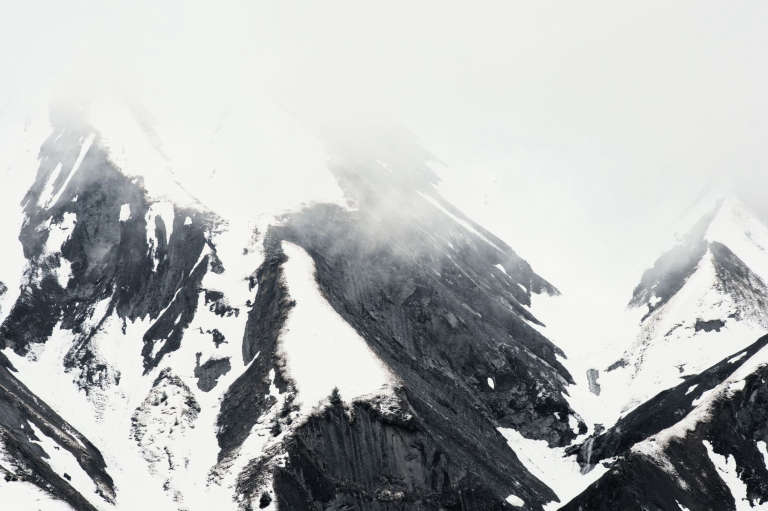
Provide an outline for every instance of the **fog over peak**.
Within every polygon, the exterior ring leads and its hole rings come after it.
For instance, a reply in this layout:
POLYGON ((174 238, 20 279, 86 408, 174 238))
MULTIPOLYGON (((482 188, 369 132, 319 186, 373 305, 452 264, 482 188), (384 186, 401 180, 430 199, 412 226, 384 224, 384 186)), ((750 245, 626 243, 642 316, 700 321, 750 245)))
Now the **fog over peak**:
POLYGON ((26 111, 56 95, 88 97, 111 95, 176 123, 182 145, 216 132, 216 120, 235 113, 244 131, 265 104, 283 111, 299 128, 325 141, 370 152, 380 126, 400 126, 414 137, 415 145, 439 159, 440 190, 473 218, 501 236, 565 291, 583 292, 586 299, 625 297, 647 265, 668 245, 670 226, 706 186, 719 187, 725 182, 766 215, 760 193, 768 184, 768 172, 763 169, 767 79, 762 48, 768 46, 761 22, 768 6, 752 3, 733 3, 725 14, 720 2, 647 2, 630 6, 601 1, 578 5, 485 2, 465 4, 391 2, 375 6, 346 1, 290 4, 227 2, 214 7, 201 2, 135 3, 119 6, 74 3, 37 2, 17 7, 0 22, 1 63, 7 78, 0 88, 0 116, 26 111))

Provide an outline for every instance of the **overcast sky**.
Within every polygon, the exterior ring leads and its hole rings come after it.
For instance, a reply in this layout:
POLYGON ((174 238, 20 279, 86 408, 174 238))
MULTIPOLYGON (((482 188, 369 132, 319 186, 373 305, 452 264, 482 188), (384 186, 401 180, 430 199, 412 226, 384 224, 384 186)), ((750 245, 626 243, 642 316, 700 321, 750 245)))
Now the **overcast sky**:
POLYGON ((21 99, 49 94, 64 86, 85 93, 103 84, 142 96, 167 96, 187 104, 191 122, 197 105, 233 101, 233 93, 256 83, 298 116, 343 120, 370 117, 403 124, 446 164, 443 191, 453 202, 507 240, 544 275, 566 291, 578 292, 597 306, 608 300, 627 301, 642 269, 650 265, 671 236, 671 225, 708 182, 720 183, 724 175, 737 174, 753 191, 768 184, 764 167, 768 80, 766 65, 768 3, 758 1, 528 2, 363 2, 126 2, 121 7, 75 2, 25 2, 5 12, 0 23, 0 59, 6 103, 0 110, 19 106, 21 99))

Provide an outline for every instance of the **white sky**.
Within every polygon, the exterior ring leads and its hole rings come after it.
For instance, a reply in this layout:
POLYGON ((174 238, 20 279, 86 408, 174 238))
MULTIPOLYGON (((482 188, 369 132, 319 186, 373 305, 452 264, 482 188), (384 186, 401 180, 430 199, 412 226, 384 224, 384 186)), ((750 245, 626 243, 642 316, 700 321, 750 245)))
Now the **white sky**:
POLYGON ((120 6, 78 0, 18 3, 0 19, 0 67, 2 74, 0 114, 64 89, 84 94, 106 87, 128 95, 176 104, 180 124, 193 124, 199 111, 237 102, 253 87, 264 88, 288 110, 301 117, 334 120, 368 117, 403 123, 451 169, 444 177, 444 192, 465 211, 502 236, 554 284, 595 304, 626 302, 641 273, 668 243, 671 225, 708 181, 735 172, 754 190, 768 183, 764 164, 768 78, 766 64, 768 4, 759 1, 527 2, 361 2, 124 2, 120 6))

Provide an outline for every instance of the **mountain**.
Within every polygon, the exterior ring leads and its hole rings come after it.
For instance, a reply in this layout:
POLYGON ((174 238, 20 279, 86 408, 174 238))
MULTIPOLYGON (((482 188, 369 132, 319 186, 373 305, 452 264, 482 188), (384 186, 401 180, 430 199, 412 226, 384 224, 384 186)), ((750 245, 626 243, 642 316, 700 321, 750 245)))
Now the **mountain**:
POLYGON ((663 390, 676 385, 705 369, 719 360, 743 348, 768 331, 768 225, 744 202, 735 197, 706 200, 694 211, 701 214, 687 232, 643 274, 640 282, 633 292, 628 312, 640 328, 630 334, 633 338, 618 361, 599 369, 601 389, 607 400, 622 404, 620 412, 625 413, 663 390))
POLYGON ((716 199, 673 249, 661 256, 633 292, 629 312, 639 318, 639 332, 620 360, 600 373, 602 390, 608 391, 607 403, 622 402, 615 422, 600 426, 588 437, 565 449, 566 454, 576 458, 586 473, 598 468, 599 478, 561 509, 568 510, 650 509, 667 510, 722 510, 765 509, 768 505, 768 454, 766 450, 765 383, 768 352, 766 347, 768 260, 768 227, 747 203, 734 198, 716 199))
POLYGON ((610 510, 619 509, 720 510, 765 508, 768 497, 765 377, 768 363, 768 227, 752 203, 732 196, 703 199, 690 213, 682 236, 640 277, 622 321, 585 314, 506 243, 461 212, 439 193, 439 161, 406 131, 379 124, 351 131, 325 126, 300 126, 281 110, 259 102, 259 115, 238 109, 215 116, 213 126, 182 127, 139 106, 96 103, 54 105, 45 118, 19 119, 4 141, 1 238, 5 245, 0 281, 0 500, 20 510, 252 510, 610 510), (615 328, 610 363, 591 359, 574 320, 595 328, 615 328))
MULTIPOLYGON (((77 510, 134 509, 145 507, 174 510, 219 509, 541 509, 559 497, 523 464, 507 440, 511 434, 561 450, 588 429, 566 395, 574 380, 562 363, 566 355, 542 333, 543 324, 531 308, 532 295, 558 295, 558 290, 501 240, 478 225, 438 195, 430 154, 405 133, 394 130, 376 134, 354 152, 338 139, 327 140, 331 155, 325 170, 339 188, 341 200, 279 203, 280 187, 269 183, 246 190, 248 219, 225 216, 191 193, 148 115, 132 111, 128 127, 95 122, 82 108, 52 108, 48 133, 37 156, 37 168, 15 168, 15 179, 30 183, 17 212, 23 273, 9 276, 2 309, 0 376, 0 496, 22 510, 65 503, 77 510)), ((242 194, 243 184, 209 175, 223 206, 221 187, 242 194)), ((302 186, 293 176, 280 182, 288 196, 302 186)))

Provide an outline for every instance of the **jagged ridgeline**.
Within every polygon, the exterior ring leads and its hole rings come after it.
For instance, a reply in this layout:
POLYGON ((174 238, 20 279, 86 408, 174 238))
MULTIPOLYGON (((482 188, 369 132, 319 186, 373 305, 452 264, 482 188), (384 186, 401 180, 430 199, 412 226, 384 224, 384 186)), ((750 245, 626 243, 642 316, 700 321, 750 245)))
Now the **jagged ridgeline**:
POLYGON ((558 295, 558 291, 505 243, 462 214, 438 194, 430 155, 405 135, 389 133, 359 152, 337 151, 328 171, 343 192, 343 202, 310 204, 278 215, 259 210, 258 189, 249 216, 260 219, 243 232, 195 199, 160 196, 138 174, 125 172, 99 130, 70 112, 53 111, 51 135, 41 144, 38 169, 19 169, 19 176, 31 183, 18 212, 24 217, 18 234, 26 264, 17 289, 6 283, 0 290, 10 297, 2 311, 0 382, 1 495, 21 503, 19 509, 61 505, 79 509, 290 509, 443 510, 541 509, 558 496, 523 465, 497 428, 507 428, 556 448, 567 446, 588 428, 565 399, 573 379, 561 362, 565 354, 539 331, 542 324, 531 309, 531 295, 558 295))

